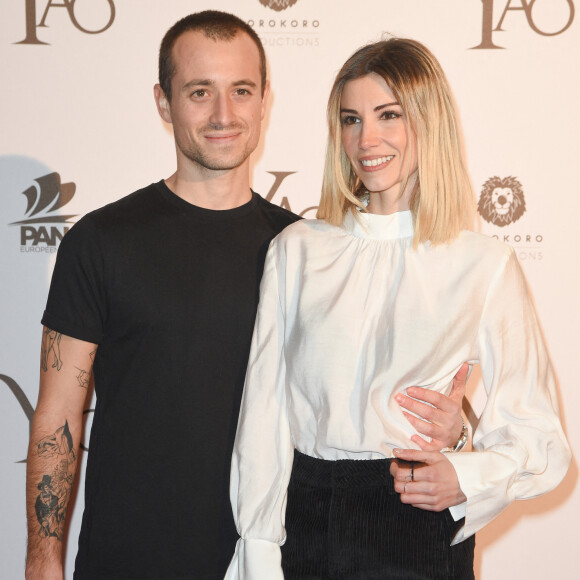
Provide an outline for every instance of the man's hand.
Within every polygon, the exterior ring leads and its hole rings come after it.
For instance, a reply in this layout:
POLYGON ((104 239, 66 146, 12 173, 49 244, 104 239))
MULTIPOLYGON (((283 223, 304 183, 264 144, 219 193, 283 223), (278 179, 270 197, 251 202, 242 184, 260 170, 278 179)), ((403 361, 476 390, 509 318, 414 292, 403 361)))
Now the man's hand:
POLYGON ((393 449, 396 459, 391 462, 390 471, 395 480, 395 489, 400 495, 401 502, 421 509, 438 512, 466 501, 466 497, 460 488, 456 472, 451 463, 443 453, 431 451, 393 449))
POLYGON ((446 448, 454 448, 461 435, 463 424, 461 412, 469 365, 465 362, 455 376, 449 396, 420 387, 409 387, 406 391, 409 396, 398 394, 395 398, 401 407, 421 417, 419 418, 404 410, 404 414, 407 419, 420 434, 430 437, 430 442, 418 435, 413 435, 411 439, 424 451, 440 451, 446 448))

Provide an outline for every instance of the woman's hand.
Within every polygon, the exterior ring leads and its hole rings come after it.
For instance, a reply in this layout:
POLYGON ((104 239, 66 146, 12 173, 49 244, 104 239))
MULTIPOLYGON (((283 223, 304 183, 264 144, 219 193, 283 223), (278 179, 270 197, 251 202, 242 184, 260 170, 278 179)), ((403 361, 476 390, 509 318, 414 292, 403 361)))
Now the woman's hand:
POLYGON ((391 462, 390 471, 395 480, 395 489, 400 495, 401 502, 421 509, 438 512, 466 501, 466 497, 461 490, 455 469, 451 463, 443 453, 431 451, 393 449, 396 459, 391 462))
POLYGON ((407 419, 420 434, 430 437, 432 441, 427 441, 419 435, 413 435, 411 439, 424 451, 440 451, 446 448, 453 448, 457 443, 461 435, 463 426, 461 411, 469 365, 465 362, 455 376, 449 396, 421 387, 409 387, 406 391, 409 396, 401 394, 396 395, 397 402, 405 409, 403 413, 407 419), (419 418, 406 411, 419 415, 419 418))

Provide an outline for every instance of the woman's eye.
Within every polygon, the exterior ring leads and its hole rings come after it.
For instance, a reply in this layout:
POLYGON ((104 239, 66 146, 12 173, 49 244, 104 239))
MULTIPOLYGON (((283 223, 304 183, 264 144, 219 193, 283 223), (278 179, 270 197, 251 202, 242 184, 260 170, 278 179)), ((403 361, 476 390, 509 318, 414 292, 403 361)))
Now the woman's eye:
POLYGON ((349 115, 347 116, 343 116, 340 122, 344 125, 351 125, 360 122, 358 118, 354 116, 349 115))
POLYGON ((381 114, 381 118, 389 120, 398 118, 402 115, 394 111, 384 111, 382 115, 381 114))

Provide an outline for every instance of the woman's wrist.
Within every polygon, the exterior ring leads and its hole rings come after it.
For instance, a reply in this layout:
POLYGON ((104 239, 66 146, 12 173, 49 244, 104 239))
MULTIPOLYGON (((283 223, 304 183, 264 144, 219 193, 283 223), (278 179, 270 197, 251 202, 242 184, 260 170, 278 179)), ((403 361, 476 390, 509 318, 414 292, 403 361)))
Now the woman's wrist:
POLYGON ((457 452, 464 448, 467 443, 469 434, 468 429, 465 422, 462 417, 462 429, 458 440, 454 446, 443 449, 442 452, 457 452))

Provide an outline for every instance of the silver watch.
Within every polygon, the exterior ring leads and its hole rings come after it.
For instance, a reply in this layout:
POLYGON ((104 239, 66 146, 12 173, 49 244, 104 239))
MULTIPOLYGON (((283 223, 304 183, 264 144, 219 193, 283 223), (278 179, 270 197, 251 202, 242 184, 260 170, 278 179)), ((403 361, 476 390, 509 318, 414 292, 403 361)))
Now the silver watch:
POLYGON ((454 447, 451 447, 444 450, 446 452, 457 452, 461 450, 466 444, 468 440, 468 429, 462 417, 462 429, 458 440, 454 447))

